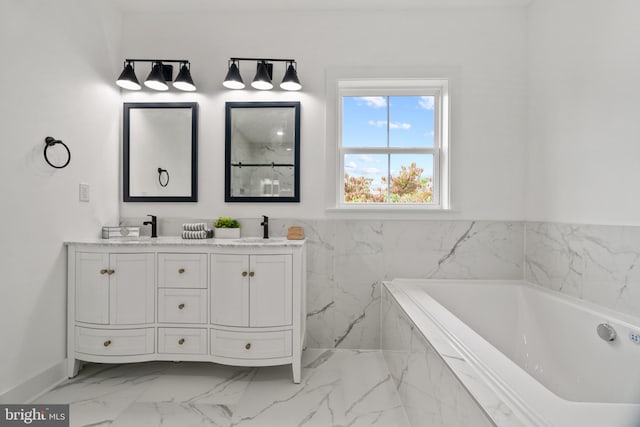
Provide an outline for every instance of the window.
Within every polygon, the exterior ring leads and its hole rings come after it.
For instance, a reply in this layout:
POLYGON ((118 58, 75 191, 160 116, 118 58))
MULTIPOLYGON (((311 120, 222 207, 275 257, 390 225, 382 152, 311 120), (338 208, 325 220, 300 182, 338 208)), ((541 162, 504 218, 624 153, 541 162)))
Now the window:
POLYGON ((441 80, 398 80, 342 81, 338 83, 339 103, 339 196, 338 205, 342 207, 414 207, 444 209, 448 208, 447 103, 447 83, 441 80))

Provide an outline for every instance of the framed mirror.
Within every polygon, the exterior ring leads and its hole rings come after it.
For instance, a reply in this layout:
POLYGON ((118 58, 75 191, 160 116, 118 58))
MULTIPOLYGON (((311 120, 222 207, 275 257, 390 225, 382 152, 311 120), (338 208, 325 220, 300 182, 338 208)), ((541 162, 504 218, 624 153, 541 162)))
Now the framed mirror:
POLYGON ((300 202, 300 102, 226 102, 225 149, 225 202, 300 202))
POLYGON ((197 202, 197 126, 198 108, 197 103, 124 103, 123 140, 123 198, 125 202, 197 202))

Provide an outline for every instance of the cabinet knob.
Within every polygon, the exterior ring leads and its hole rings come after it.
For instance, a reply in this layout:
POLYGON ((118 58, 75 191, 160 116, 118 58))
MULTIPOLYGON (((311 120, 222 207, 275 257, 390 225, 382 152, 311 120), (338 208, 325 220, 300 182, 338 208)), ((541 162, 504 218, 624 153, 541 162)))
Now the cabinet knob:
POLYGON ((112 344, 111 340, 108 340, 103 343, 104 347, 107 347, 112 344))
POLYGON ((250 277, 254 277, 255 275, 255 273, 254 272, 250 272, 249 275, 250 277))
POLYGON ((248 350, 251 348, 251 343, 247 343, 245 346, 245 349, 248 350))
POLYGON ((185 269, 183 268, 179 268, 178 271, 179 274, 181 274, 185 273, 185 269))
POLYGON ((111 275, 115 273, 115 270, 111 269, 106 272, 108 273, 106 274, 111 275))
POLYGON ((178 341, 179 346, 180 345, 183 345, 185 341, 185 339, 184 338, 180 338, 178 341))
POLYGON ((183 308, 184 310, 185 305, 186 304, 182 303, 178 305, 178 309, 182 310, 183 308))
POLYGON ((103 275, 108 273, 110 271, 106 269, 101 269, 100 271, 100 275, 101 274, 103 275))
POLYGON ((249 274, 245 271, 243 272, 242 273, 242 277, 245 277, 249 274))

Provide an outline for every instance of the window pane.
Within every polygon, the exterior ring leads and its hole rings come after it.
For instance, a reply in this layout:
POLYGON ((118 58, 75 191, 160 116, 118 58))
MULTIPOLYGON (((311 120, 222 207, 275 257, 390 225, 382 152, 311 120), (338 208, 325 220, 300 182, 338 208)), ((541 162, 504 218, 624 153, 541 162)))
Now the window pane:
POLYGON ((391 169, 390 178, 390 203, 433 203, 433 155, 429 154, 410 154, 394 155, 392 154, 390 158, 391 169))
POLYGON ((434 143, 434 132, 435 128, 434 113, 435 96, 391 96, 389 99, 389 134, 390 146, 395 147, 433 147, 434 143))
POLYGON ((372 97, 343 97, 342 122, 342 145, 345 147, 387 147, 387 97, 377 96, 372 97))
POLYGON ((344 203, 386 203, 387 199, 388 181, 387 183, 388 171, 388 156, 376 154, 375 155, 363 154, 348 154, 344 156, 344 203))

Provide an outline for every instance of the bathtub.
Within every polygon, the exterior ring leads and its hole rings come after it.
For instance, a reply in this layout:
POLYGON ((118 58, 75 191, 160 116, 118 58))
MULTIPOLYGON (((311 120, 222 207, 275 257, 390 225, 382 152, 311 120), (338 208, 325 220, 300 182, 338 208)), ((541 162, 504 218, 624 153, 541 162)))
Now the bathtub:
POLYGON ((497 426, 510 425, 573 427, 640 427, 640 345, 632 341, 633 334, 640 334, 640 320, 627 316, 521 281, 429 280, 397 279, 384 283, 386 289, 426 340, 440 355, 449 368, 497 426), (609 323, 617 333, 617 339, 611 342, 604 341, 595 332, 599 323, 609 323))

